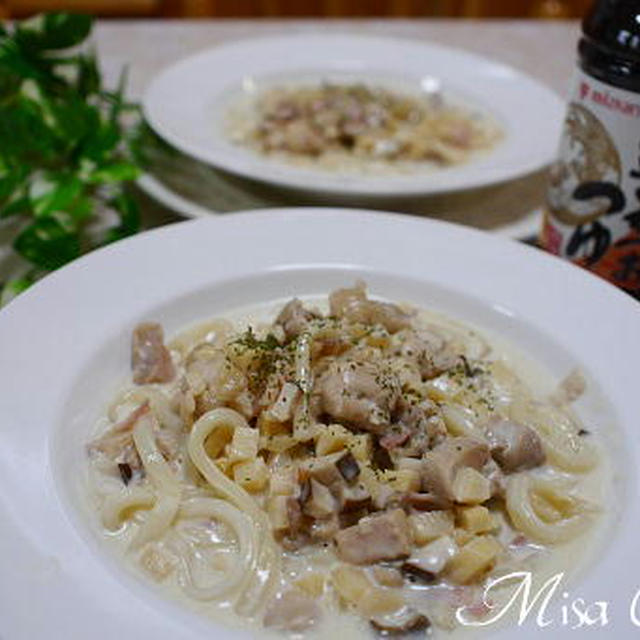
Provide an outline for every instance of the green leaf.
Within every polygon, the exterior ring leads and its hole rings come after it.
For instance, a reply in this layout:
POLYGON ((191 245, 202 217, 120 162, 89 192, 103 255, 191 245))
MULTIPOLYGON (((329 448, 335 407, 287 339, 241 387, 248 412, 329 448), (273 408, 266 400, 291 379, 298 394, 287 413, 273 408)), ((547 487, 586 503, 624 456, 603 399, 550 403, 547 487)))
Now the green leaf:
POLYGON ((15 37, 18 44, 28 50, 35 51, 70 48, 83 42, 91 32, 93 20, 91 16, 87 15, 53 12, 55 13, 40 14, 28 20, 23 21, 17 26, 15 37))
POLYGON ((57 211, 65 211, 72 208, 74 203, 77 199, 83 189, 83 184, 78 178, 70 177, 58 182, 54 182, 52 188, 46 191, 32 200, 33 211, 36 217, 43 217, 57 211))
POLYGON ((62 100, 49 101, 47 105, 52 117, 51 127, 60 141, 66 141, 64 147, 72 153, 79 151, 85 137, 89 136, 94 130, 100 126, 100 112, 98 107, 87 102, 80 96, 75 94, 62 100))
POLYGON ((120 215, 121 222, 119 226, 109 231, 105 240, 105 244, 107 244, 131 235, 137 233, 140 228, 140 214, 138 204, 131 194, 123 191, 111 200, 109 203, 120 215))
MULTIPOLYGON (((82 44, 91 31, 92 21, 90 17, 61 13, 50 13, 0 28, 0 219, 19 215, 24 226, 13 241, 14 250, 32 264, 33 269, 23 283, 32 281, 103 242, 110 242, 139 231, 140 214, 133 198, 123 187, 139 175, 139 159, 132 146, 141 118, 139 107, 126 101, 125 90, 127 74, 125 69, 115 89, 104 87, 95 53, 85 47, 70 49, 82 44), (113 228, 100 232, 103 226, 92 224, 95 212, 104 210, 105 206, 112 206, 120 218, 113 228)), ((5 286, 6 299, 22 289, 18 281, 5 286)))
POLYGON ((68 143, 59 134, 51 124, 47 122, 41 104, 28 97, 20 95, 5 106, 0 105, 0 138, 2 145, 0 152, 5 158, 10 158, 12 163, 30 166, 47 167, 55 163, 56 159, 63 153, 68 143))
POLYGON ((104 92, 104 96, 111 104, 109 115, 109 120, 112 122, 116 122, 124 106, 124 94, 125 88, 128 78, 128 67, 125 66, 122 70, 120 74, 117 88, 115 92, 104 92))
POLYGON ((104 165, 92 173, 89 177, 90 182, 102 184, 112 183, 135 180, 140 174, 139 168, 135 165, 129 162, 118 162, 108 165, 104 165))
POLYGON ((77 92, 84 97, 86 97, 99 92, 101 84, 101 75, 97 63, 94 51, 86 55, 79 57, 77 64, 78 74, 76 82, 77 92))
POLYGON ((0 203, 8 203, 23 194, 25 181, 28 175, 24 167, 16 166, 9 166, 0 171, 0 203))
POLYGON ((31 199, 26 195, 21 196, 17 196, 2 207, 0 209, 0 219, 8 218, 15 215, 26 214, 31 213, 31 199))
POLYGON ((47 270, 57 269, 80 255, 80 242, 77 232, 68 230, 59 221, 52 217, 38 219, 28 226, 18 235, 13 244, 14 249, 23 257, 37 266, 47 270))
POLYGON ((27 277, 13 279, 4 285, 0 293, 0 307, 5 305, 33 284, 33 278, 27 276, 27 277))
POLYGON ((79 149, 80 154, 96 163, 101 165, 111 154, 115 152, 116 148, 123 138, 118 123, 107 122, 101 123, 84 137, 81 149, 79 149))
POLYGON ((41 81, 46 80, 46 73, 32 60, 28 59, 26 53, 17 44, 14 40, 4 39, 0 43, 0 70, 2 73, 2 80, 0 84, 2 88, 2 95, 7 96, 18 89, 23 80, 31 78, 41 81))
POLYGON ((66 212, 76 225, 90 218, 95 210, 95 199, 88 196, 80 197, 75 200, 72 205, 67 208, 66 212))
POLYGON ((7 304, 17 296, 33 284, 33 280, 29 278, 18 278, 20 279, 15 279, 8 282, 2 287, 0 294, 0 306, 3 306, 7 304))

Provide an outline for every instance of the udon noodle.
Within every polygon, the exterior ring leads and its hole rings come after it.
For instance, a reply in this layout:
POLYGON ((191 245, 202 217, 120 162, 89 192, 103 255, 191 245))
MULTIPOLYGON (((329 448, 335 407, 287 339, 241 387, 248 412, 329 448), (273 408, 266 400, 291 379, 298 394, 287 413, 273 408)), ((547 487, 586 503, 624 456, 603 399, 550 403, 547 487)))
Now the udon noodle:
POLYGON ((132 358, 133 382, 113 403, 88 448, 102 525, 108 534, 126 542, 125 554, 156 582, 176 584, 186 598, 232 609, 237 617, 269 628, 300 633, 319 628, 333 612, 343 612, 384 633, 401 633, 434 627, 452 628, 460 605, 480 620, 488 611, 480 596, 489 579, 524 566, 529 559, 585 533, 596 516, 597 506, 580 496, 579 486, 599 463, 598 449, 568 406, 585 390, 582 376, 573 372, 550 397, 537 397, 481 335, 459 323, 430 320, 413 309, 368 298, 363 284, 330 293, 327 314, 292 299, 268 325, 238 327, 221 319, 183 332, 165 347, 161 326, 149 322, 134 328, 132 358))

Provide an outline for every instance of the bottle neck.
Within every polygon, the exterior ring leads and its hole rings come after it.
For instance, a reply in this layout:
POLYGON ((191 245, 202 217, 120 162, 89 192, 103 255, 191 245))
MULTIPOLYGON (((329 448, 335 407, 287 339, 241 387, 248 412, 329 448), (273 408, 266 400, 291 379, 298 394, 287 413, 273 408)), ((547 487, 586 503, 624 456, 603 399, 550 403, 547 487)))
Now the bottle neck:
POLYGON ((579 44, 580 65, 585 72, 608 84, 631 91, 640 91, 640 2, 636 0, 595 0, 582 23, 583 36, 579 44))
POLYGON ((607 84, 630 91, 640 93, 640 53, 632 55, 627 50, 623 53, 617 48, 612 48, 595 41, 586 35, 580 40, 578 48, 580 66, 584 72, 607 84))

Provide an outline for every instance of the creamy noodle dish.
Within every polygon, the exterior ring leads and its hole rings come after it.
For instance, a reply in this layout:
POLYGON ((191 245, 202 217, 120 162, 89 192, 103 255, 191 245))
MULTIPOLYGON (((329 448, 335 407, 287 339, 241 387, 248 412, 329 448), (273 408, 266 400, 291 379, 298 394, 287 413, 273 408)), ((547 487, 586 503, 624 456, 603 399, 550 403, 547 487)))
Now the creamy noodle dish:
POLYGON ((263 153, 295 161, 313 161, 314 166, 339 169, 349 165, 363 167, 376 162, 393 166, 429 165, 433 167, 447 167, 465 162, 474 153, 492 148, 501 136, 500 128, 488 116, 448 101, 441 95, 409 95, 378 87, 369 87, 363 84, 322 84, 309 86, 277 87, 265 91, 257 97, 249 109, 232 110, 229 126, 233 140, 263 153))
POLYGON ((599 502, 583 492, 583 485, 601 464, 599 447, 568 406, 584 392, 585 380, 574 371, 548 396, 535 394, 494 346, 470 328, 427 312, 369 298, 362 282, 351 288, 336 290, 318 308, 294 298, 266 323, 214 320, 183 332, 165 345, 161 326, 143 322, 132 331, 132 381, 112 404, 88 445, 90 485, 104 535, 136 571, 182 602, 235 626, 313 635, 337 628, 351 637, 457 628, 462 607, 466 619, 483 620, 492 610, 483 593, 489 580, 533 566, 542 558, 554 563, 568 543, 594 529, 599 502))

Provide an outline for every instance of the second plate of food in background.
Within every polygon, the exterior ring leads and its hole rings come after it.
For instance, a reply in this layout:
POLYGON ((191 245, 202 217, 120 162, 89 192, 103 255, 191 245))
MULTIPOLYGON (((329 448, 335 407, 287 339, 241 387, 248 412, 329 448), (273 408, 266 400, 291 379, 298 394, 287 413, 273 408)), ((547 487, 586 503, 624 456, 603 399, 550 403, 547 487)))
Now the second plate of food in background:
POLYGON ((353 195, 410 196, 445 192, 484 186, 526 174, 549 164, 555 152, 563 115, 563 103, 554 93, 510 67, 467 53, 429 44, 390 39, 345 35, 295 36, 241 41, 206 51, 179 62, 160 74, 151 85, 144 99, 145 116, 153 128, 172 145, 200 160, 237 175, 290 188, 353 195))

